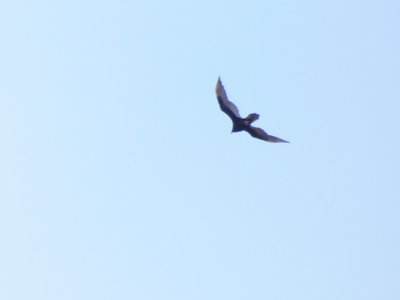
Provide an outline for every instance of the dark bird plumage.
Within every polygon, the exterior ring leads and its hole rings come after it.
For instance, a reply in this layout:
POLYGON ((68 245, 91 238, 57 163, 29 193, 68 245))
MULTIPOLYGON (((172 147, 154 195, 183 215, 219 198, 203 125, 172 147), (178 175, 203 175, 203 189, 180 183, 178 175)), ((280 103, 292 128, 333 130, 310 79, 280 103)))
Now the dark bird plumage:
POLYGON ((259 118, 259 115, 255 113, 249 114, 246 118, 242 118, 239 113, 238 109, 234 103, 230 102, 220 79, 219 77, 216 87, 216 91, 217 97, 221 110, 227 114, 231 118, 233 125, 232 132, 247 131, 252 137, 266 141, 275 143, 279 142, 283 142, 287 143, 289 142, 279 138, 268 134, 261 128, 251 126, 251 124, 259 118))

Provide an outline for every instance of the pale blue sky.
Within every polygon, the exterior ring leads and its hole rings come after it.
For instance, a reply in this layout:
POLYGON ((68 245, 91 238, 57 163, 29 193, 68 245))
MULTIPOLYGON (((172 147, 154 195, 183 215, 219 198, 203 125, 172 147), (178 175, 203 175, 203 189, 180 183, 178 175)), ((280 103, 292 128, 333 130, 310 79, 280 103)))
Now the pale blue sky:
POLYGON ((0 299, 59 300, 83 299, 191 300, 252 299, 294 300, 400 300, 400 173, 400 84, 400 1, 328 1, 208 1, 30 1, 12 0, 0 4, 0 239, 0 299), (257 111, 261 117, 256 124, 272 134, 290 140, 291 144, 271 144, 253 139, 245 133, 231 134, 231 121, 219 109, 214 90, 218 75, 243 115, 257 111))

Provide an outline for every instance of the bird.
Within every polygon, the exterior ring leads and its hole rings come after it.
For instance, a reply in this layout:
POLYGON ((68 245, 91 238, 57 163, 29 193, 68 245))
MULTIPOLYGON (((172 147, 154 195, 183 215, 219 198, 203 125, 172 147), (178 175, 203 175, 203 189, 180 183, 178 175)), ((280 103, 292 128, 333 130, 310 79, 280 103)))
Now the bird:
POLYGON ((236 132, 245 131, 255 138, 265 141, 275 143, 288 143, 290 142, 282 139, 268 134, 262 129, 251 125, 253 122, 259 119, 259 115, 256 113, 252 113, 243 119, 240 115, 237 106, 228 99, 225 89, 219 76, 216 87, 216 93, 219 105, 222 111, 228 115, 231 119, 233 123, 232 133, 236 132))

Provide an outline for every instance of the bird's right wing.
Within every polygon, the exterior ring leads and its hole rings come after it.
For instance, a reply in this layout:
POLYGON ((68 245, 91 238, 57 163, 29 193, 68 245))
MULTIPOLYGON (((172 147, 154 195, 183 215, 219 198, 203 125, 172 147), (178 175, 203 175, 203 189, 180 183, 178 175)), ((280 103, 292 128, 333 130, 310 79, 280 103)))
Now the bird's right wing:
POLYGON ((257 127, 249 126, 249 127, 245 129, 252 137, 260 139, 266 141, 276 143, 281 142, 288 143, 288 141, 284 140, 274 136, 272 136, 268 134, 262 129, 257 127))
POLYGON ((224 88, 220 79, 219 77, 218 80, 216 87, 216 91, 217 97, 221 110, 227 114, 233 121, 240 117, 239 111, 235 104, 229 101, 224 88))

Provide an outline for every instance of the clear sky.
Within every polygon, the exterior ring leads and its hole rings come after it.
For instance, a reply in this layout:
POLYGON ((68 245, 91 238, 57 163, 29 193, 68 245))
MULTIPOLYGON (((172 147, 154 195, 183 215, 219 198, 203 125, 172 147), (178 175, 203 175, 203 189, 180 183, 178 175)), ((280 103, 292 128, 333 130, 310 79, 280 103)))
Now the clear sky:
POLYGON ((153 1, 103 0, 35 1, 13 0, 0 3, 0 300, 99 300, 108 299, 175 300, 267 299, 276 300, 400 300, 400 117, 400 2, 396 0, 268 1, 263 0, 233 1, 153 1), (274 135, 289 140, 291 144, 272 144, 251 138, 247 133, 231 133, 231 121, 219 109, 215 94, 215 86, 218 76, 243 115, 254 112, 261 114, 256 124, 274 135))

